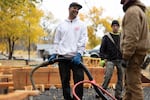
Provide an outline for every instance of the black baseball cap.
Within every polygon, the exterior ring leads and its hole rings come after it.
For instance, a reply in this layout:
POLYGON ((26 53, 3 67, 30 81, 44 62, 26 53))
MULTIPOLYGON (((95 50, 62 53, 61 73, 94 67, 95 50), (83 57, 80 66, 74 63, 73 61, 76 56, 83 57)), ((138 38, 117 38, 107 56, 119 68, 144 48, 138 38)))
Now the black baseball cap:
POLYGON ((81 6, 80 4, 76 2, 72 2, 69 6, 69 8, 72 7, 76 6, 80 9, 79 10, 82 8, 82 4, 81 6))

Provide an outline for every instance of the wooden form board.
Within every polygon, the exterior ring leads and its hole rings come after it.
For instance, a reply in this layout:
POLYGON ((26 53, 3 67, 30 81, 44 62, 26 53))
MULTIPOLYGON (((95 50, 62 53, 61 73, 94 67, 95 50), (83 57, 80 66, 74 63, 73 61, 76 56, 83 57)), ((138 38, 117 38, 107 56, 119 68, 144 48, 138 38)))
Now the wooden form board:
MULTIPOLYGON (((44 67, 46 68, 41 68, 39 69, 35 72, 33 77, 34 77, 35 84, 41 84, 48 85, 49 83, 49 86, 53 85, 55 86, 56 84, 56 86, 61 84, 59 73, 59 72, 58 68, 48 67, 44 67)), ((17 69, 13 70, 13 76, 14 88, 17 89, 23 89, 25 85, 26 86, 31 85, 30 78, 30 73, 32 69, 30 68, 26 69, 17 69)), ((94 67, 90 67, 88 68, 94 79, 95 79, 96 83, 100 85, 103 81, 104 75, 104 70, 105 70, 104 68, 96 67, 92 68, 94 67)), ((116 71, 115 71, 111 80, 111 83, 115 83, 116 81, 116 71)), ((72 75, 71 77, 71 84, 73 84, 72 75)), ((88 80, 87 76, 85 74, 85 80, 88 80)))

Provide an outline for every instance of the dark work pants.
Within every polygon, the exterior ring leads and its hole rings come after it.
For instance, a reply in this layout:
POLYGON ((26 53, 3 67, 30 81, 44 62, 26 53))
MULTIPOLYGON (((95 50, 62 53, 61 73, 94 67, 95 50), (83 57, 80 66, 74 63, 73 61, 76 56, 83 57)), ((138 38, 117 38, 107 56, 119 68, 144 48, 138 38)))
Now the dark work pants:
MULTIPOLYGON (((71 69, 73 73, 73 76, 74 84, 80 81, 84 80, 84 76, 83 69, 79 66, 77 66, 71 63, 71 61, 69 62, 60 62, 59 65, 59 72, 61 80, 63 92, 64 99, 67 100, 72 100, 72 96, 71 92, 70 83, 71 69)), ((81 100, 82 100, 83 92, 83 85, 84 84, 80 85, 76 88, 76 93, 79 97, 81 100)))

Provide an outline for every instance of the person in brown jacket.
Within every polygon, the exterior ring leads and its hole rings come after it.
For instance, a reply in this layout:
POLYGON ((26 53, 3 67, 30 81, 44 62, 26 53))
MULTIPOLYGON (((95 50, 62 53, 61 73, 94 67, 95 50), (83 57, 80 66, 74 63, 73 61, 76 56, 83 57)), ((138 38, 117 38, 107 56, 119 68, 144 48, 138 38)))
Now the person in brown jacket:
POLYGON ((121 44, 121 48, 123 59, 122 65, 125 67, 125 94, 123 98, 123 100, 142 100, 144 99, 142 87, 141 76, 141 67, 140 67, 146 55, 147 51, 149 47, 149 42, 148 42, 150 39, 149 35, 148 22, 145 13, 146 8, 145 5, 138 0, 121 0, 121 4, 123 4, 123 9, 125 13, 122 23, 122 27, 121 44))

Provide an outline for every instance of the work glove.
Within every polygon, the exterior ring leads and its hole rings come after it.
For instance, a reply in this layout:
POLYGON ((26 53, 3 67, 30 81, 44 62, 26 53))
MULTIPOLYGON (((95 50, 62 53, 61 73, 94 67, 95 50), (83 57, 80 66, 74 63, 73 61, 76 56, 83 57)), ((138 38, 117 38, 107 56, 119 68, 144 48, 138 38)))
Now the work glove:
POLYGON ((104 67, 106 62, 104 61, 106 60, 101 60, 100 62, 100 66, 104 67))
POLYGON ((128 64, 128 61, 123 59, 122 58, 121 63, 122 67, 127 68, 128 64))
POLYGON ((72 59, 72 62, 73 64, 78 65, 81 63, 81 54, 79 53, 77 53, 76 56, 75 55, 72 59))
POLYGON ((57 54, 53 54, 49 57, 48 61, 50 62, 54 60, 55 59, 56 59, 57 54))

